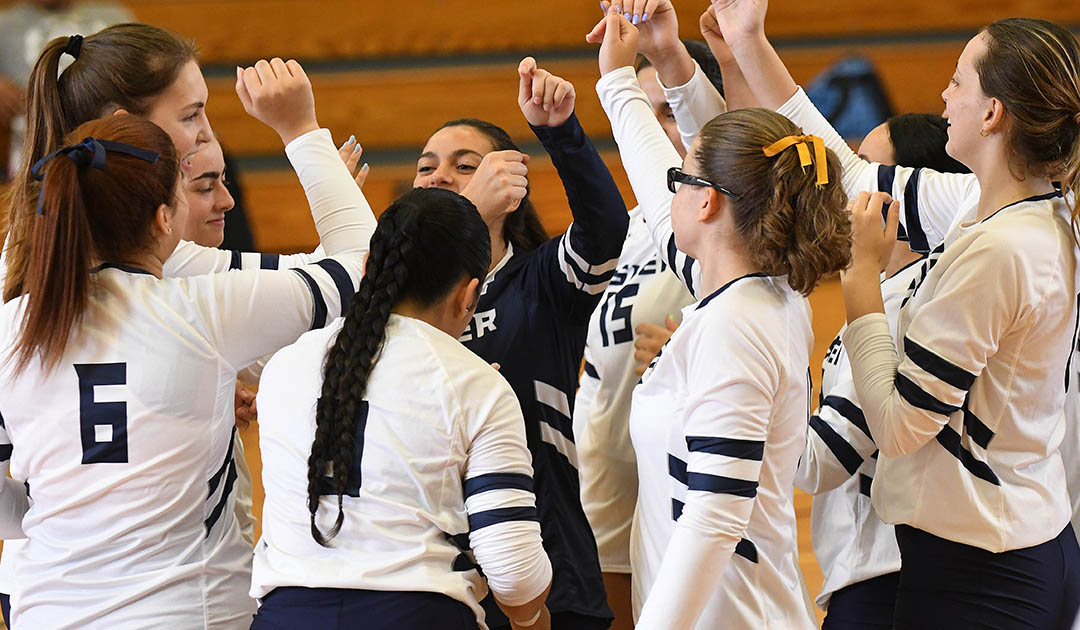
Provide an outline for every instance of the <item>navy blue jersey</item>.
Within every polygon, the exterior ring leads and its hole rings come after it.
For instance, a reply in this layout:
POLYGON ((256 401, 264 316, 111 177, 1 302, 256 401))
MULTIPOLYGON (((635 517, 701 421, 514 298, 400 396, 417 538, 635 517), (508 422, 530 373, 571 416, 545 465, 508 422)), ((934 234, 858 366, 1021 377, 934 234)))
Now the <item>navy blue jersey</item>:
MULTIPOLYGON (((559 172, 575 219, 566 233, 531 251, 515 252, 512 247, 487 278, 474 318, 461 339, 468 348, 489 362, 497 362, 518 398, 524 415, 529 449, 533 456, 534 485, 544 545, 553 566, 553 583, 547 603, 550 612, 574 612, 606 619, 614 617, 606 602, 594 537, 581 505, 572 422, 572 411, 589 319, 615 269, 628 226, 628 213, 614 180, 574 115, 565 124, 554 128, 533 128, 559 172)), ((509 625, 489 599, 488 618, 492 628, 509 625)))

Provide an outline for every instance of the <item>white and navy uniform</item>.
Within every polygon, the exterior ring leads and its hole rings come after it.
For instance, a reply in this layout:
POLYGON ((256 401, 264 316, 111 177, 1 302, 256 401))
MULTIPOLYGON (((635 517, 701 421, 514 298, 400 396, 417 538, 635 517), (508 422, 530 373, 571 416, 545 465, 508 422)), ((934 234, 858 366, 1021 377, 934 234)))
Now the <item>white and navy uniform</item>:
MULTIPOLYGON (((308 508, 308 462, 315 431, 315 411, 322 387, 325 358, 345 320, 308 334, 276 355, 267 365, 258 397, 261 453, 275 465, 264 467, 263 534, 256 548, 251 595, 260 598, 282 586, 442 593, 471 607, 482 627, 486 627, 481 603, 489 585, 502 602, 519 606, 541 595, 551 580, 551 566, 542 546, 532 481, 532 469, 520 407, 510 386, 492 367, 439 329, 416 319, 391 314, 381 350, 367 384, 361 417, 357 422, 356 460, 344 501, 345 523, 329 547, 321 547, 311 536, 308 508), (462 551, 470 546, 476 562, 462 551), (487 585, 476 568, 478 563, 487 578, 487 585)), ((317 522, 324 533, 331 528, 337 516, 337 497, 330 491, 321 501, 317 522)))
MULTIPOLYGON (((26 484, 32 501, 20 524, 29 540, 17 555, 12 604, 13 626, 28 628, 101 628, 167 626, 189 628, 246 628, 255 604, 248 596, 251 550, 242 538, 229 504, 236 473, 233 459, 235 378, 238 369, 334 319, 351 298, 362 271, 362 258, 376 221, 338 156, 326 129, 302 135, 286 148, 313 203, 317 229, 330 258, 295 270, 243 272, 160 279, 138 268, 107 264, 96 270, 87 308, 57 367, 45 372, 36 358, 17 375, 9 363, 0 371, 3 436, 12 443, 11 478, 26 484)), ((10 355, 25 297, 8 302, 0 312, 0 346, 10 355)))
MULTIPOLYGON (((577 455, 572 424, 574 402, 588 322, 612 276, 627 232, 628 214, 617 185, 575 116, 571 116, 562 126, 532 128, 550 156, 563 183, 574 219, 567 232, 531 251, 517 252, 512 245, 486 278, 473 320, 460 339, 466 347, 488 362, 496 362, 518 398, 525 419, 526 435, 533 458, 534 486, 545 548, 553 565, 553 581, 547 604, 554 618, 562 614, 590 617, 573 623, 605 625, 613 617, 605 597, 595 540, 581 505, 577 455)), ((502 627, 508 623, 495 606, 486 606, 491 627, 502 627)))
POLYGON ((637 478, 636 463, 629 433, 630 399, 639 378, 634 372, 634 331, 639 324, 650 323, 662 326, 667 316, 680 311, 694 299, 674 274, 667 272, 667 262, 654 245, 640 209, 631 210, 629 227, 617 268, 590 320, 584 355, 585 362, 574 410, 574 435, 578 454, 582 504, 595 536, 602 570, 608 573, 630 573, 629 539, 636 496, 637 478))
MULTIPOLYGON (((813 341, 808 301, 789 287, 786 278, 753 274, 734 280, 685 310, 683 323, 647 371, 633 396, 630 427, 638 464, 639 492, 631 543, 634 603, 638 628, 812 628, 816 625, 798 564, 797 529, 792 497, 793 477, 805 444, 809 407, 809 356, 813 341)), ((671 197, 661 173, 682 162, 656 120, 631 66, 609 72, 597 83, 597 92, 610 120, 624 165, 656 245, 691 291, 700 287, 699 265, 676 249, 670 214, 671 197)))
MULTIPOLYGON (((882 313, 869 314, 851 323, 844 334, 856 387, 870 429, 880 451, 872 493, 874 508, 885 522, 905 525, 896 531, 905 560, 901 575, 901 597, 909 567, 904 539, 915 549, 947 549, 946 543, 997 553, 1002 566, 1033 554, 1060 559, 1080 555, 1067 526, 1073 514, 1060 447, 1066 431, 1063 409, 1077 330, 1077 251, 1071 234, 1069 206, 1058 191, 1014 202, 979 220, 975 215, 980 189, 972 176, 867 164, 852 156, 800 89, 779 111, 823 138, 845 161, 844 187, 888 190, 901 205, 900 220, 913 249, 931 250, 901 307, 895 340, 882 313)), ((1015 596, 1031 586, 1060 601, 1040 601, 1041 610, 1021 613, 1029 619, 1055 619, 1064 587, 1066 599, 1076 597, 1080 584, 1069 570, 1062 572, 1039 559, 1042 575, 1004 582, 1001 589, 1015 596)), ((973 597, 984 597, 993 586, 977 585, 973 597)))
MULTIPOLYGON (((843 328, 829 347, 824 358, 818 408, 810 419, 807 442, 795 479, 795 485, 814 496, 811 513, 811 531, 814 554, 824 576, 824 583, 815 603, 826 610, 832 594, 850 585, 900 571, 900 558, 892 526, 880 521, 871 504, 871 488, 878 454, 854 389, 848 356, 842 341, 843 328)), ((891 325, 895 326, 902 301, 911 282, 920 273, 919 261, 915 261, 882 282, 881 287, 886 315, 891 325)))

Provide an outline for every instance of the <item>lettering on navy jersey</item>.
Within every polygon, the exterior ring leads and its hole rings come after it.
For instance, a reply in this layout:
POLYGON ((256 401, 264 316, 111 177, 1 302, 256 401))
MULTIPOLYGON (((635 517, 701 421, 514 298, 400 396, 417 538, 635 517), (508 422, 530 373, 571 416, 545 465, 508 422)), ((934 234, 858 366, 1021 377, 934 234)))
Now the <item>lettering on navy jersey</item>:
POLYGON ((474 313, 473 317, 465 331, 459 339, 463 343, 483 337, 487 333, 497 331, 496 318, 496 310, 495 308, 486 311, 474 313))

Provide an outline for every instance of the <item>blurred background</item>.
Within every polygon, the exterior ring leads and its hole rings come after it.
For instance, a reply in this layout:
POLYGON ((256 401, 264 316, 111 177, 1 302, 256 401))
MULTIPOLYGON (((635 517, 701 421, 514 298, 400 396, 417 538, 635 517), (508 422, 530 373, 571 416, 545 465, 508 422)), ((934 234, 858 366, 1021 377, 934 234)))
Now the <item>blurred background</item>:
MULTIPOLYGON (((504 127, 533 159, 530 165, 531 196, 550 233, 560 233, 571 220, 557 175, 516 107, 517 64, 525 54, 536 57, 541 66, 576 83, 578 116, 604 155, 631 208, 635 204, 593 86, 599 77, 595 50, 583 37, 601 16, 600 3, 592 0, 545 0, 539 3, 462 0, 358 0, 131 0, 124 2, 0 1, 0 176, 16 168, 21 92, 36 53, 51 37, 91 33, 113 23, 135 19, 170 29, 196 42, 209 89, 208 116, 230 158, 230 175, 239 207, 228 214, 229 246, 268 252, 312 251, 318 241, 303 193, 274 133, 245 114, 234 92, 235 67, 274 56, 299 60, 314 84, 319 121, 340 143, 354 133, 372 170, 363 190, 377 213, 412 183, 416 159, 425 140, 444 121, 462 117, 483 118, 504 127)), ((1051 19, 1080 33, 1080 0, 773 0, 765 27, 799 83, 812 88, 811 97, 853 143, 892 113, 942 112, 941 95, 963 45, 983 25, 1001 17, 1024 16, 1051 19)), ((818 349, 811 366, 817 365, 844 318, 837 282, 827 282, 812 296, 818 349)), ((822 581, 809 543, 809 496, 798 494, 800 545, 809 592, 815 596, 822 581)), ((701 39, 697 19, 708 3, 703 0, 674 0, 684 39, 701 39)), ((244 433, 256 488, 256 514, 262 510, 256 427, 244 433)))

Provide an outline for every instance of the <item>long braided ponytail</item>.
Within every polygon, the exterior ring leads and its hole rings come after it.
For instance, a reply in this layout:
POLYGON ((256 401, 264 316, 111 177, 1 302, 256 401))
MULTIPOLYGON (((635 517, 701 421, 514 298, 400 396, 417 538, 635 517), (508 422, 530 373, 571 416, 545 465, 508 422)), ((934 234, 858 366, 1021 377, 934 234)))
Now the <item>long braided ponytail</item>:
POLYGON ((472 203, 453 192, 432 188, 412 190, 394 202, 382 215, 371 242, 365 275, 340 331, 329 351, 324 369, 324 380, 316 412, 316 428, 308 464, 308 504, 313 539, 324 547, 339 532, 344 522, 343 502, 356 461, 356 432, 358 415, 364 412, 366 387, 382 346, 391 310, 403 299, 414 300, 424 306, 433 305, 448 294, 463 278, 483 279, 490 264, 490 240, 486 226, 472 203), (317 515, 321 497, 328 491, 337 497, 337 518, 332 528, 325 533, 318 528, 317 515))

